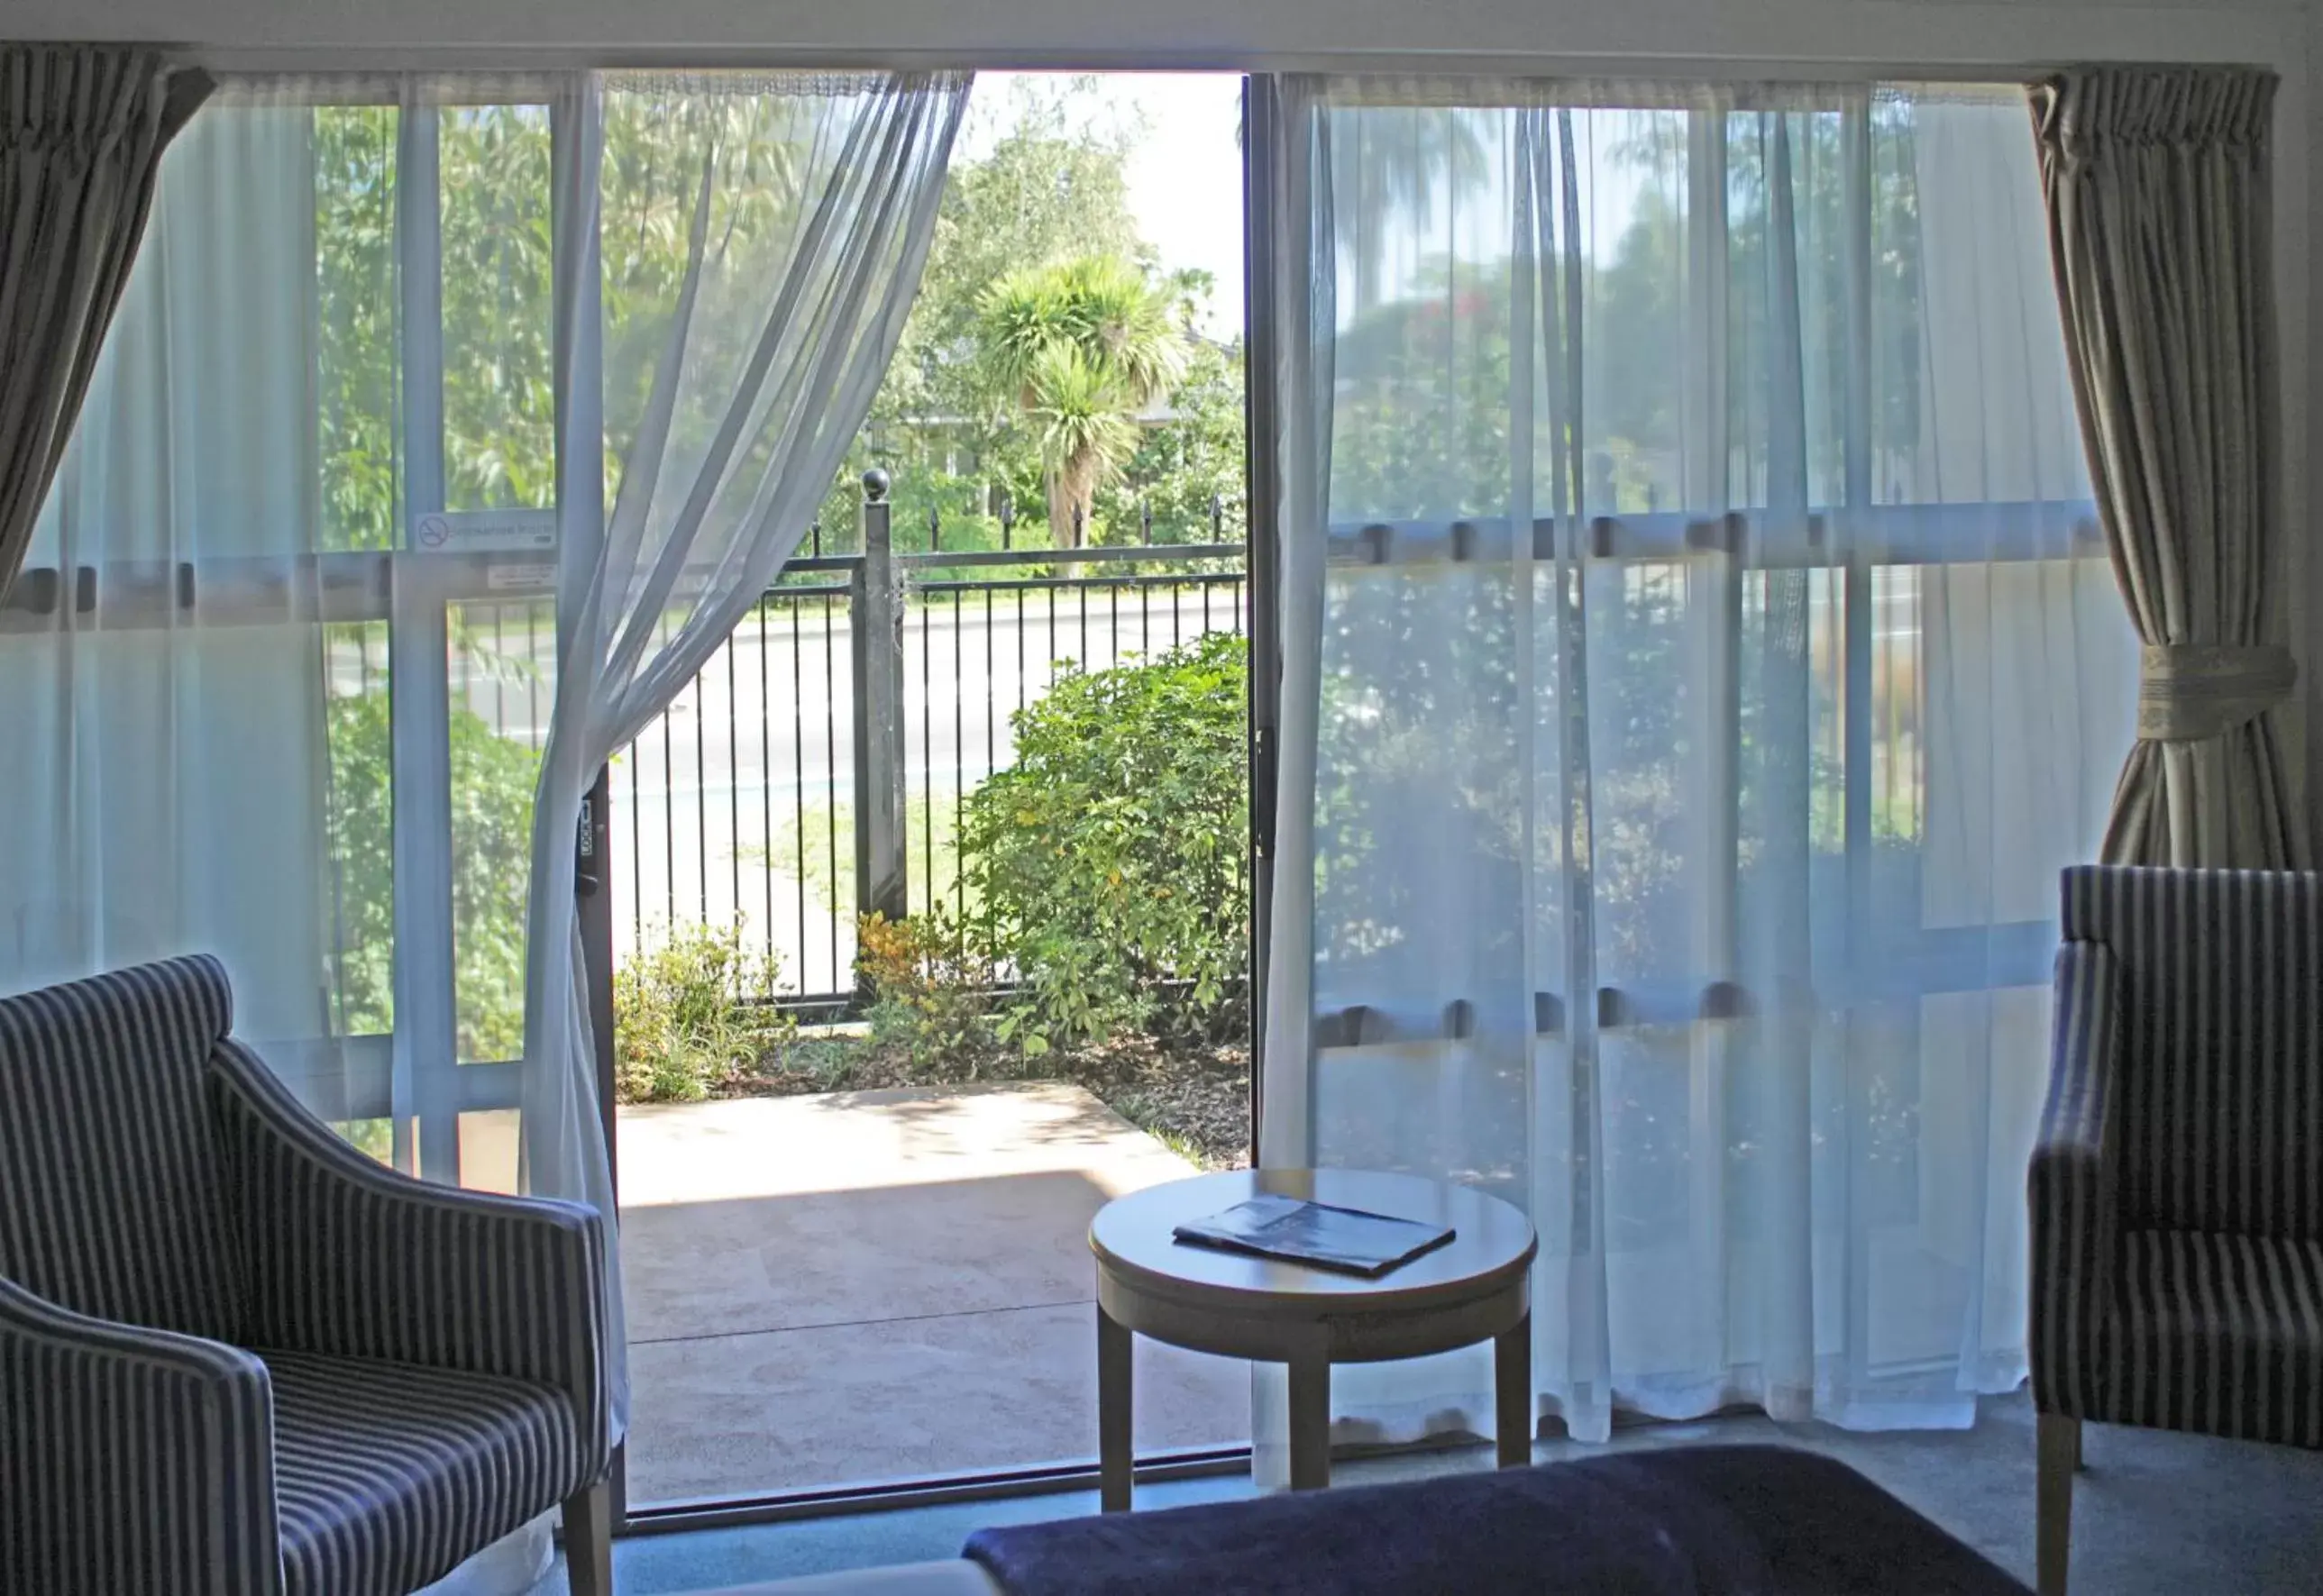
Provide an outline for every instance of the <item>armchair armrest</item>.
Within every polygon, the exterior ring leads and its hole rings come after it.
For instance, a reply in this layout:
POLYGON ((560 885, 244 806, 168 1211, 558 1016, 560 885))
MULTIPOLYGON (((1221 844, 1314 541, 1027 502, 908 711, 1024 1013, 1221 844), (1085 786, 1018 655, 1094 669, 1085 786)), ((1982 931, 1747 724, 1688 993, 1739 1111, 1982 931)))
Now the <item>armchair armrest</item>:
POLYGON ((2030 1361, 2036 1410, 2075 1417, 2098 1417, 2098 1390, 2103 1371, 2097 1354, 2099 1329, 2111 1312, 2119 1227, 2115 1171, 2118 1155, 2111 1128, 2118 1071, 2119 985, 2116 957, 2102 942, 2070 941, 2061 946, 2054 967, 2052 1058, 2049 1090, 2027 1179, 2031 1228, 2030 1361))
POLYGON ((271 1382, 262 1362, 243 1351, 197 1337, 95 1319, 66 1309, 0 1279, 0 1589, 67 1596, 133 1591, 165 1596, 260 1596, 280 1590, 271 1382))
POLYGON ((247 1256, 252 1344, 526 1379, 563 1390, 575 1405, 593 1481, 610 1453, 611 1399, 604 1220, 585 1204, 486 1195, 421 1181, 382 1167, 333 1135, 245 1047, 226 1038, 209 1059, 222 1142, 234 1171, 247 1256))

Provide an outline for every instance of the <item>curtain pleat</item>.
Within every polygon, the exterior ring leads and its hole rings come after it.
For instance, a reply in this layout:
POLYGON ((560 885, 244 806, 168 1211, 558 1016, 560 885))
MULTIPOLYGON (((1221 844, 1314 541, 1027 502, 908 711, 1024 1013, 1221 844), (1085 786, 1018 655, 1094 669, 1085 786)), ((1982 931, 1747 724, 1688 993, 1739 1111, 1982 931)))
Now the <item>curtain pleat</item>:
POLYGON ((0 45, 0 595, 7 592, 23 562, 34 525, 63 454, 144 230, 163 151, 210 90, 205 73, 168 64, 150 50, 109 45, 0 45))
POLYGON ((2054 274, 2089 467, 2116 579, 2147 652, 2137 740, 2121 774, 2102 851, 2106 861, 2187 867, 2296 867, 2308 858, 2307 836, 2293 810, 2286 761, 2265 704, 2288 695, 2291 674, 2274 642, 2282 513, 2270 147, 2275 75, 2245 69, 2104 67, 2064 71, 2031 88, 2054 274), (2238 701, 2224 713, 2186 717, 2186 699, 2224 694, 2238 701), (2256 690, 2233 693, 2234 677, 2257 678, 2256 690))
MULTIPOLYGON (((527 1188, 613 1206, 575 880, 575 837, 583 803, 601 767, 684 688, 766 592, 805 534, 873 399, 915 297, 971 78, 964 72, 777 77, 618 73, 570 84, 556 112, 584 130, 574 159, 556 175, 559 310, 570 368, 603 367, 601 384, 559 383, 557 684, 534 809, 527 941, 520 1181, 527 1188), (615 307, 598 264, 603 216, 651 206, 684 219, 688 245, 682 275, 660 298, 615 307), (663 130, 680 160, 632 169, 605 159, 595 130, 618 118, 663 130), (607 493, 608 456, 619 460, 619 489, 607 493), (776 224, 753 220, 772 197, 776 224)), ((626 1366, 616 1376, 616 1408, 626 1422, 626 1366)), ((617 1268, 611 1308, 622 1324, 617 1268)))
MULTIPOLYGON (((1538 1417, 1602 1439, 1620 1409, 1681 1418, 1737 1403, 1865 1428, 1960 1424, 2024 1374, 2022 1176, 2043 1077, 2055 870, 2093 849, 2131 715, 2134 648, 2093 530, 2019 90, 1358 78, 1287 80, 1276 184, 1282 736, 1261 1114, 1262 1162, 1393 1169, 1482 1188, 1526 1208, 1539 1235, 1531 1316, 1538 1417)), ((1492 1426, 1486 1359, 1466 1354, 1333 1371, 1335 1434, 1351 1443, 1492 1426)), ((1262 1376, 1253 1415, 1260 1472, 1280 1472, 1281 1390, 1262 1376)))

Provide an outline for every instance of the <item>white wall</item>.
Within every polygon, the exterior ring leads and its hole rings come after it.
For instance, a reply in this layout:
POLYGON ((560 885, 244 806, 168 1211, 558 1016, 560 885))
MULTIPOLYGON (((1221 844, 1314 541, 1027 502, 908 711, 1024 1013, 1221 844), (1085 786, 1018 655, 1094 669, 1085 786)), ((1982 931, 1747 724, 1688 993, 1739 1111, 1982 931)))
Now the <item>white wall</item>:
MULTIPOLYGON (((2047 63, 2089 59, 2241 61, 2272 66, 2284 78, 2278 126, 2278 253, 2283 338, 2294 637, 2302 657, 2307 719, 2323 722, 2323 563, 2309 535, 2308 461, 2323 456, 2323 367, 2312 342, 2323 324, 2323 282, 2309 270, 2310 216, 2323 194, 2323 95, 2316 92, 2323 16, 2296 0, 2099 5, 2060 0, 0 0, 0 36, 175 41, 218 66, 690 62, 697 65, 816 59, 882 65, 940 60, 969 64, 1256 68, 1434 62, 1446 69, 1709 71, 1725 75, 2019 76, 2047 63)), ((2305 740, 2309 805, 2323 838, 2323 735, 2305 740)))

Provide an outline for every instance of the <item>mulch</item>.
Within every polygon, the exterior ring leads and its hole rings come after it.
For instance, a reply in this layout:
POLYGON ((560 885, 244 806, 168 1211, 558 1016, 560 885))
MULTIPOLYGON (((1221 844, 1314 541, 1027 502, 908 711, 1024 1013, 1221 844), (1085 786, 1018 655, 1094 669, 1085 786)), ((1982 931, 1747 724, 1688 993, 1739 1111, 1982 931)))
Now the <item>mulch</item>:
POLYGON ((1011 1052, 920 1061, 858 1035, 809 1035, 771 1052, 750 1069, 725 1083, 717 1095, 727 1096, 785 1096, 838 1091, 958 1085, 975 1082, 1054 1080, 1084 1087, 1123 1116, 1206 1169, 1243 1168, 1249 1163, 1250 1092, 1248 1048, 1240 1043, 1168 1047, 1139 1036, 1031 1059, 1011 1052))

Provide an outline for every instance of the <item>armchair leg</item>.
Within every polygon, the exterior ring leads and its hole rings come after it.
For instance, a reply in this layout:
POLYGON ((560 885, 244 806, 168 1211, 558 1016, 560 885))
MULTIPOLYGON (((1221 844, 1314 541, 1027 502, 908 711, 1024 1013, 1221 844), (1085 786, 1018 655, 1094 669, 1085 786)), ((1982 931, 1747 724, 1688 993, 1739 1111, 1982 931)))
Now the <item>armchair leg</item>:
POLYGON ((610 1482, 601 1481, 569 1498, 562 1507, 570 1596, 613 1596, 611 1557, 611 1507, 610 1482))
POLYGON ((2038 1596, 2066 1596, 2069 1568, 2070 1518, 2073 1477, 2080 1457, 2081 1421, 2066 1416, 2041 1412, 2037 1417, 2037 1504, 2036 1559, 2038 1596))

